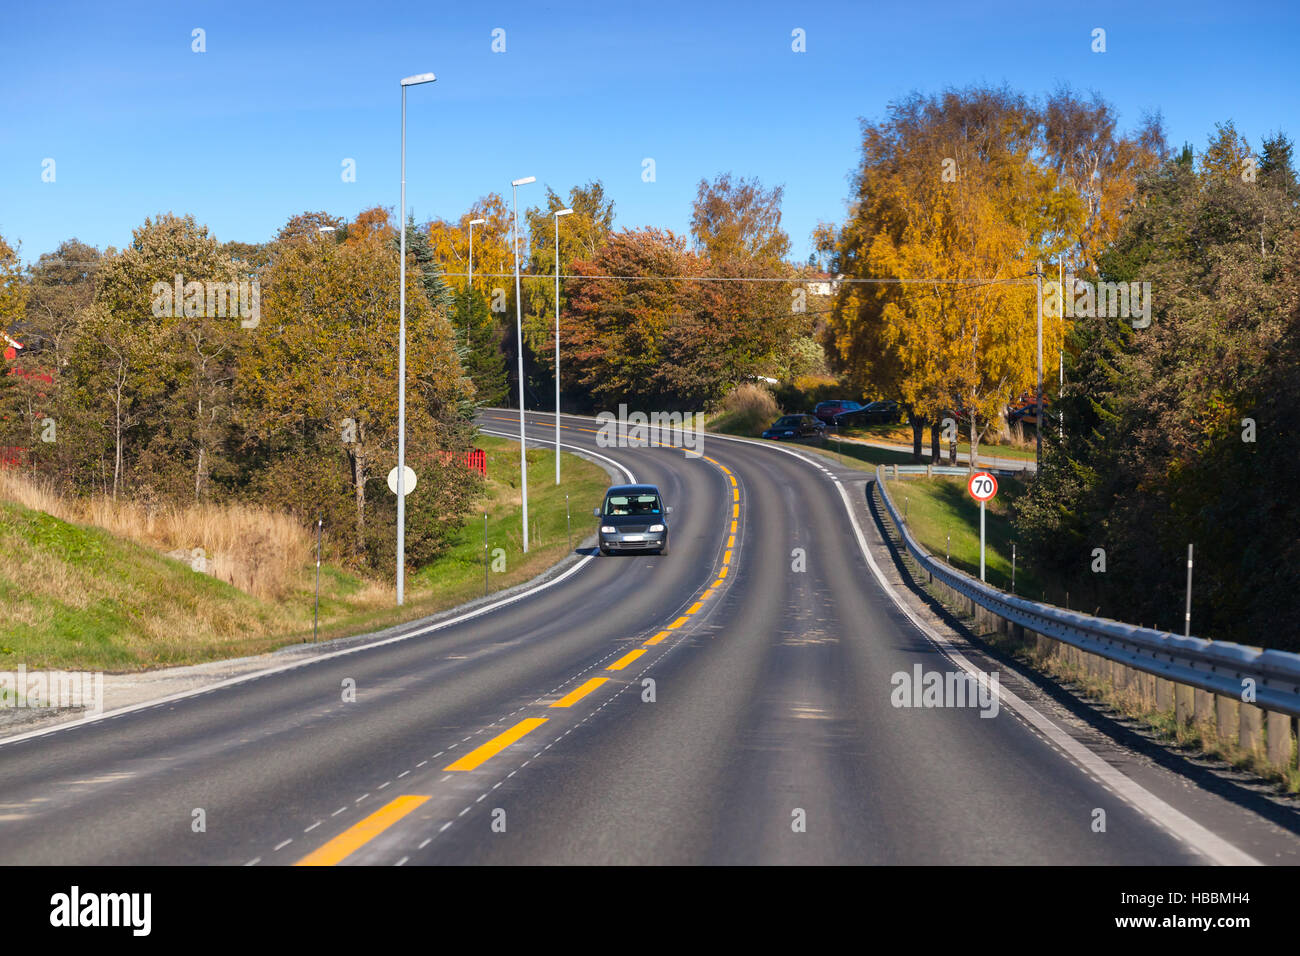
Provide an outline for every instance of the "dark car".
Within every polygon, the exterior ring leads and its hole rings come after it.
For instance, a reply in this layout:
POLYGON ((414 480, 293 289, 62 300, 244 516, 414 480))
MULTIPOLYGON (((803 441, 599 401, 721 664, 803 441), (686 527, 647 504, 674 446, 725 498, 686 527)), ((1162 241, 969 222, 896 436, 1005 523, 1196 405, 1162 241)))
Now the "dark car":
POLYGON ((844 400, 833 400, 819 403, 814 409, 813 414, 825 424, 833 423, 835 416, 842 413, 861 409, 863 407, 859 402, 844 400))
POLYGON ((891 424, 897 422, 901 419, 901 410, 898 403, 890 400, 883 400, 870 403, 864 407, 856 410, 843 412, 835 416, 834 423, 837 427, 858 427, 875 424, 891 424))
MULTIPOLYGON (((1038 407, 1037 402, 1031 399, 1009 409, 1006 416, 1007 425, 1019 423, 1023 426, 1032 426, 1038 423, 1038 407)), ((1045 396, 1043 403, 1046 419, 1050 421, 1054 420, 1049 401, 1045 396)))
POLYGON ((801 413, 783 416, 762 433, 762 438, 779 440, 783 439, 815 437, 815 438, 824 436, 825 425, 811 415, 801 413))
POLYGON ((607 555, 615 551, 648 551, 659 554, 667 554, 669 546, 668 529, 666 517, 673 509, 664 506, 658 487, 649 484, 613 485, 607 490, 603 506, 593 512, 600 520, 598 541, 601 553, 607 555))

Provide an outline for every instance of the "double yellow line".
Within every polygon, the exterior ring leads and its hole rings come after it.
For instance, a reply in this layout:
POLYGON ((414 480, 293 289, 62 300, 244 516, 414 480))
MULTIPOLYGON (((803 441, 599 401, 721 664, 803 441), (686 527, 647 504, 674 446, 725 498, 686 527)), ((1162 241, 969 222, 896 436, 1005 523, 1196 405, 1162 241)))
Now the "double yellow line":
MULTIPOLYGON (((410 794, 399 796, 298 861, 296 866, 327 866, 336 865, 427 802, 431 796, 410 794)), ((736 478, 727 467, 707 456, 702 456, 720 469, 728 477, 732 490, 733 508, 729 534, 718 578, 684 613, 665 628, 644 642, 641 648, 634 649, 606 667, 607 671, 621 671, 646 653, 646 648, 657 645, 701 610, 727 576, 732 559, 739 514, 739 492, 736 478)), ((443 772, 465 772, 474 770, 548 721, 546 717, 531 717, 523 720, 445 767, 443 772)), ((568 708, 606 683, 611 678, 593 677, 548 706, 551 708, 568 708)))

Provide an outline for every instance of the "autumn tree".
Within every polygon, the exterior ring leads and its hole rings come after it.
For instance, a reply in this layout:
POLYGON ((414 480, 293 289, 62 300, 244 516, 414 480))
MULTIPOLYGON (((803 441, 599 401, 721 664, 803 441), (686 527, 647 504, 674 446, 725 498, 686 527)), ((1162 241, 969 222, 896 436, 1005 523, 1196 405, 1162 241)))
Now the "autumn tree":
MULTIPOLYGON (((1059 190, 1055 173, 1038 162, 1043 139, 1037 113, 1024 97, 1005 89, 977 88, 928 97, 916 94, 891 107, 884 122, 863 124, 862 162, 855 177, 852 215, 833 240, 831 270, 857 280, 843 284, 827 326, 825 343, 832 365, 865 393, 877 392, 897 398, 912 420, 914 454, 919 460, 923 430, 930 425, 933 454, 938 455, 938 419, 955 413, 966 426, 974 450, 1007 401, 1033 382, 1035 337, 1028 276, 1057 240, 1077 227, 1080 211, 1077 197, 1059 190)), ((1054 350, 1062 330, 1060 323, 1045 327, 1045 348, 1054 350)))
POLYGON ((1094 92, 1087 100, 1065 85, 1048 96, 1040 114, 1046 162, 1057 175, 1060 186, 1078 197, 1082 212, 1069 237, 1069 245, 1063 250, 1069 272, 1095 279, 1099 257, 1117 235, 1124 214, 1136 193, 1140 178, 1152 172, 1164 158, 1167 150, 1160 117, 1147 115, 1131 133, 1120 132, 1115 109, 1094 92))
POLYGON ((87 434, 95 425, 72 398, 66 375, 70 355, 93 301, 101 257, 100 250, 73 239, 61 242, 54 252, 42 254, 30 270, 28 296, 21 334, 24 346, 16 361, 24 391, 24 413, 31 464, 61 484, 75 479, 79 465, 95 458, 93 441, 87 446, 87 434))
MULTIPOLYGON (((265 278, 263 321, 240 354, 239 379, 246 425, 269 472, 281 483, 296 512, 338 514, 340 471, 345 477, 351 504, 351 554, 378 568, 386 567, 390 524, 373 513, 386 514, 383 496, 375 503, 372 494, 390 495, 383 483, 396 454, 397 404, 398 262, 388 229, 375 217, 367 217, 370 224, 362 233, 350 230, 345 242, 309 241, 282 244, 265 278), (277 462, 292 462, 292 472, 277 462)), ((433 460, 441 450, 462 450, 469 433, 466 414, 470 392, 453 349, 453 331, 444 307, 432 308, 425 294, 426 276, 413 260, 407 268, 407 441, 412 463, 433 460)), ((410 503, 414 513, 425 499, 441 500, 445 492, 432 473, 422 475, 410 503)), ((463 513, 465 501, 458 497, 454 515, 463 513)), ((424 556, 415 551, 407 555, 418 564, 424 556)))
POLYGON ((256 312, 252 286, 238 287, 242 272, 195 219, 167 214, 147 221, 134 231, 132 245, 101 263, 95 297, 67 364, 70 383, 111 451, 113 494, 119 493, 130 477, 136 491, 169 497, 203 498, 212 493, 213 476, 230 476, 231 394, 235 353, 247 323, 256 323, 256 316, 241 317, 241 309, 256 312))

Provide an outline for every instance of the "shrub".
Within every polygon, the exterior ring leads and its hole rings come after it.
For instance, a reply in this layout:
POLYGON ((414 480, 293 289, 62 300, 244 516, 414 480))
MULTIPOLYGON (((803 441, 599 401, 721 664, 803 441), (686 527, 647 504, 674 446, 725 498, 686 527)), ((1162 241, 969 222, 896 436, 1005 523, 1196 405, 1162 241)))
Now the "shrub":
POLYGON ((747 383, 735 388, 722 399, 719 413, 710 424, 712 430, 742 435, 757 435, 781 414, 781 410, 771 391, 765 387, 747 383))

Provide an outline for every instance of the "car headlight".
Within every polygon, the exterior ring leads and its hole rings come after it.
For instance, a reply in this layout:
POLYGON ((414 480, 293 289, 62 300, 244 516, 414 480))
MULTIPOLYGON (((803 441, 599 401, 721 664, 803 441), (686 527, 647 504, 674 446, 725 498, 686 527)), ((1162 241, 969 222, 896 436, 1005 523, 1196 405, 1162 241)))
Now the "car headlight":
POLYGON ((662 532, 666 529, 663 524, 654 524, 648 527, 648 532, 662 532))
POLYGON ((601 526, 600 531, 605 534, 611 534, 616 533, 616 528, 612 526, 601 526))

